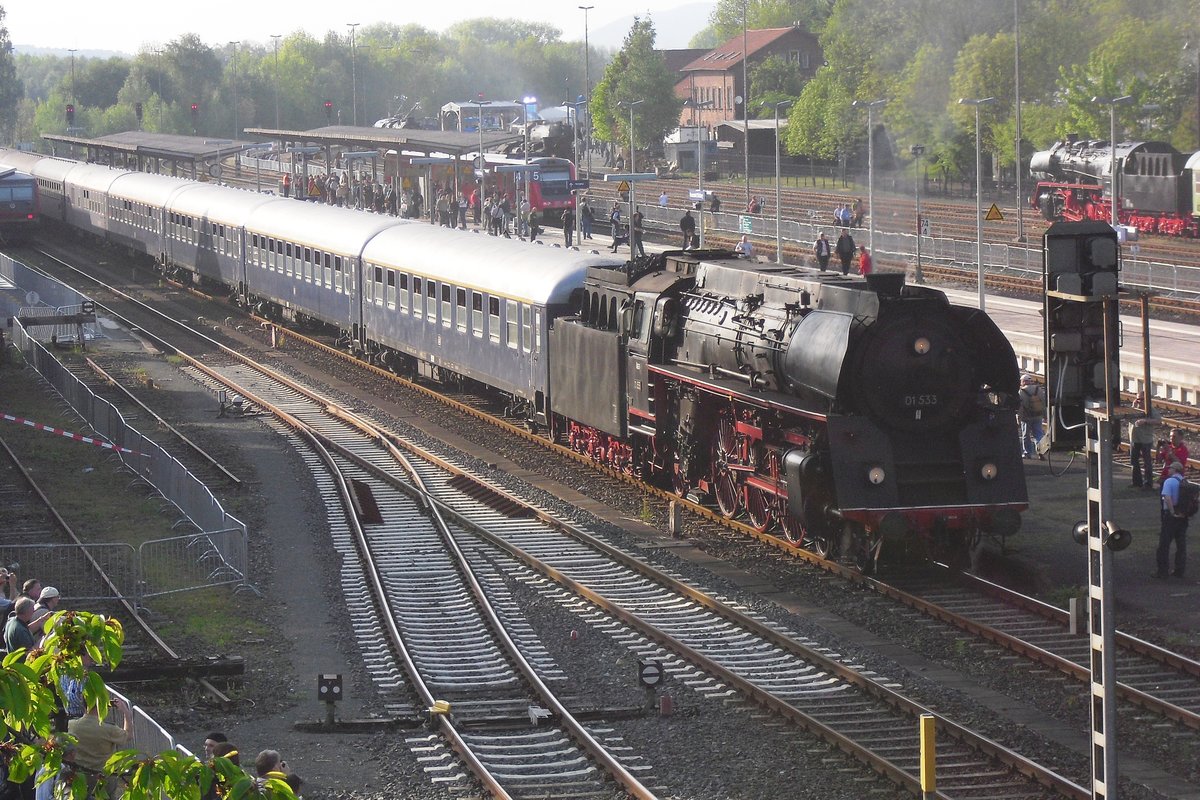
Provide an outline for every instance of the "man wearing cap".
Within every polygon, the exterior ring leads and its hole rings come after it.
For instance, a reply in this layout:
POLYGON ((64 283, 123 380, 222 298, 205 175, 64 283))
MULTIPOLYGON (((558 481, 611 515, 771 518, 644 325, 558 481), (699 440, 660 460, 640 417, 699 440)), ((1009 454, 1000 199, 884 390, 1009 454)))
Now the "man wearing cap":
POLYGON ((1025 373, 1021 378, 1018 396, 1019 402, 1018 419, 1020 423, 1021 438, 1024 458, 1031 458, 1036 454, 1039 459, 1045 458, 1036 450, 1045 432, 1043 426, 1046 407, 1045 390, 1036 381, 1032 375, 1025 373))
POLYGON ((61 598, 59 590, 51 585, 42 589, 35 607, 33 617, 29 625, 30 631, 37 640, 49 633, 44 627, 47 620, 56 610, 61 598))
POLYGON ((1177 509, 1181 494, 1180 489, 1183 478, 1184 468, 1181 462, 1175 461, 1169 466, 1169 476, 1163 482, 1161 492, 1162 509, 1159 545, 1156 553, 1157 569, 1153 577, 1163 579, 1168 578, 1168 559, 1171 542, 1175 543, 1174 571, 1170 574, 1178 578, 1185 577, 1187 516, 1177 509))

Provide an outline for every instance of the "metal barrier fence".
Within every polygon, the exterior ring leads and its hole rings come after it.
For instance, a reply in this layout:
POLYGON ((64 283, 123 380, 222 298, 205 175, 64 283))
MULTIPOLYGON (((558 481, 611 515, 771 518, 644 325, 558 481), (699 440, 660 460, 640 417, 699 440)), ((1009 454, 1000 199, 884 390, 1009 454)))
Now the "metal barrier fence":
POLYGON ((169 565, 169 569, 157 582, 152 589, 143 575, 144 598, 189 591, 224 583, 241 583, 244 571, 235 570, 234 564, 246 565, 248 558, 244 531, 238 527, 219 531, 206 531, 195 534, 148 541, 141 544, 138 550, 138 563, 144 565, 169 565))
MULTIPOLYGON (((1200 267, 1145 260, 1133 255, 1127 245, 1122 266, 1122 285, 1130 288, 1151 290, 1159 294, 1190 299, 1200 299, 1200 267)), ((983 242, 983 262, 985 271, 997 274, 1021 275, 1040 279, 1042 272, 1042 251, 1040 245, 983 242)), ((775 239, 776 233, 774 214, 751 215, 725 212, 712 213, 706 209, 703 213, 705 232, 714 232, 724 237, 739 237, 743 232, 759 238, 775 239)), ((921 236, 922 263, 976 269, 976 241, 933 236, 921 236)), ((785 246, 794 246, 807 253, 820 231, 825 231, 832 242, 836 237, 838 227, 815 218, 824 215, 813 212, 807 220, 782 219, 780 229, 785 246)), ((877 230, 876 228, 874 254, 900 259, 911 265, 916 263, 916 234, 877 230)), ((648 202, 639 205, 649 226, 666 230, 670 236, 677 235, 681 209, 664 208, 648 202)), ((862 227, 851 230, 858 245, 868 244, 868 228, 862 227)), ((760 245, 759 251, 771 258, 774 248, 760 245)))
MULTIPOLYGON (((183 519, 195 526, 206 546, 189 556, 200 560, 208 577, 204 583, 197 583, 198 566, 184 567, 189 562, 167 544, 139 551, 139 577, 142 581, 162 579, 178 570, 183 583, 192 588, 225 584, 245 585, 248 560, 246 527, 242 522, 227 513, 208 487, 175 458, 128 423, 114 406, 96 395, 17 322, 13 321, 13 344, 77 414, 98 434, 124 451, 116 453, 124 465, 157 491, 182 514, 183 519), (213 558, 220 560, 220 568, 213 568, 213 558), (144 561, 145 556, 154 560, 149 564, 144 561)), ((21 279, 31 281, 21 288, 56 292, 66 288, 71 294, 71 304, 78 305, 86 298, 49 279, 26 270, 21 279)), ((154 587, 143 585, 130 596, 181 591, 178 586, 154 587)), ((10 263, 8 275, 20 274, 10 263)), ((0 262, 0 270, 7 268, 0 262)))
POLYGON ((40 576, 45 584, 52 582, 69 596, 73 605, 89 602, 113 600, 113 594, 105 588, 100 594, 100 582, 80 580, 74 576, 93 574, 91 558, 103 569, 117 589, 119 597, 137 603, 140 598, 139 587, 143 584, 138 553, 130 543, 89 543, 84 545, 72 544, 50 544, 0 545, 0 564, 20 563, 22 575, 40 576))

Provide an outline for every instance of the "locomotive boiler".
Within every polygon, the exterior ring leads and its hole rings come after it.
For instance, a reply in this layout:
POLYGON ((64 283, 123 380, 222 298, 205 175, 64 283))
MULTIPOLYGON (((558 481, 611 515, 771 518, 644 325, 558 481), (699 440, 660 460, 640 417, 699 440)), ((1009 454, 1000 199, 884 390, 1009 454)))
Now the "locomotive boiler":
POLYGON ((1079 140, 1071 137, 1031 156, 1030 174, 1037 181, 1030 203, 1049 221, 1112 221, 1113 183, 1112 168, 1115 155, 1118 218, 1122 224, 1136 227, 1140 232, 1195 237, 1200 234, 1200 187, 1195 182, 1195 169, 1200 159, 1179 152, 1168 143, 1148 141, 1121 142, 1114 145, 1104 140, 1079 140))
POLYGON ((776 526, 787 536, 829 556, 840 551, 868 571, 875 565, 883 540, 921 536, 940 556, 959 560, 984 533, 1002 537, 1016 533, 1027 499, 1014 413, 1018 373, 1012 348, 993 322, 975 309, 952 306, 941 291, 904 285, 903 275, 874 275, 865 280, 798 268, 754 264, 722 252, 672 252, 622 270, 589 268, 577 316, 558 320, 551 332, 551 397, 570 445, 604 463, 664 482, 680 494, 709 499, 727 516, 743 514, 761 531, 776 526))

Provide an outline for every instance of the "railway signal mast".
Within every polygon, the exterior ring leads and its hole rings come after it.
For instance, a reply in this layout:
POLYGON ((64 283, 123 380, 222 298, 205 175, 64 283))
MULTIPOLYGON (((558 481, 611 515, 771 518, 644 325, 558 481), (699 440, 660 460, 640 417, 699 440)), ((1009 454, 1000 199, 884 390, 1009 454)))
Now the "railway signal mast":
POLYGON ((1118 235, 1112 227, 1102 222, 1054 223, 1044 234, 1045 355, 1050 423, 1046 436, 1053 449, 1071 449, 1084 440, 1087 463, 1086 519, 1076 524, 1073 538, 1088 548, 1088 592, 1093 765, 1092 796, 1096 800, 1113 800, 1117 797, 1116 696, 1113 554, 1131 544, 1131 535, 1112 521, 1114 426, 1132 410, 1119 408, 1118 284, 1120 264, 1118 235))

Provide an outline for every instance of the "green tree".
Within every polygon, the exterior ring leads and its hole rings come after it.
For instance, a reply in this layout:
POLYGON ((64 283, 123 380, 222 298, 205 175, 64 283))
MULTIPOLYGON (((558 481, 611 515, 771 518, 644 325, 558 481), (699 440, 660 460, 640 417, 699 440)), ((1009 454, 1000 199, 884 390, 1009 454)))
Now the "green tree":
POLYGON ((620 143, 630 141, 628 108, 618 107, 618 102, 644 101, 634 107, 635 146, 642 147, 661 140, 666 133, 678 127, 682 101, 674 92, 675 75, 668 71, 662 53, 654 49, 655 31, 652 20, 636 17, 621 49, 616 55, 593 92, 591 106, 595 137, 603 141, 620 143))
MULTIPOLYGON (((59 774, 64 749, 75 737, 54 731, 52 716, 66 700, 63 679, 82 682, 85 708, 95 709, 102 720, 108 711, 110 693, 99 675, 84 668, 84 653, 95 663, 115 667, 121 662, 124 634, 119 621, 86 612, 67 611, 52 614, 45 627, 52 632, 40 647, 30 651, 19 649, 0 660, 0 723, 8 732, 0 743, 0 758, 7 762, 10 780, 18 783, 36 775, 42 780, 59 774)), ((211 765, 170 750, 152 756, 128 750, 115 753, 106 763, 103 773, 123 779, 124 788, 117 797, 127 800, 157 800, 163 796, 179 800, 200 800, 216 780, 228 797, 259 798, 266 800, 294 800, 294 794, 284 781, 272 778, 261 787, 227 759, 217 757, 211 765)), ((69 797, 80 800, 88 796, 87 777, 77 772, 69 784, 69 797)), ((102 785, 95 789, 97 798, 105 795, 102 785)))
MULTIPOLYGON (((750 29, 778 28, 799 25, 812 32, 821 31, 834 5, 834 0, 748 0, 745 6, 746 26, 750 29)), ((743 32, 743 0, 719 0, 710 16, 708 27, 695 35, 688 46, 694 47, 716 47, 743 32)))
POLYGON ((12 141, 16 135, 17 111, 18 100, 24 95, 23 87, 17 76, 11 41, 7 27, 4 23, 5 11, 0 6, 0 135, 6 141, 12 141))

